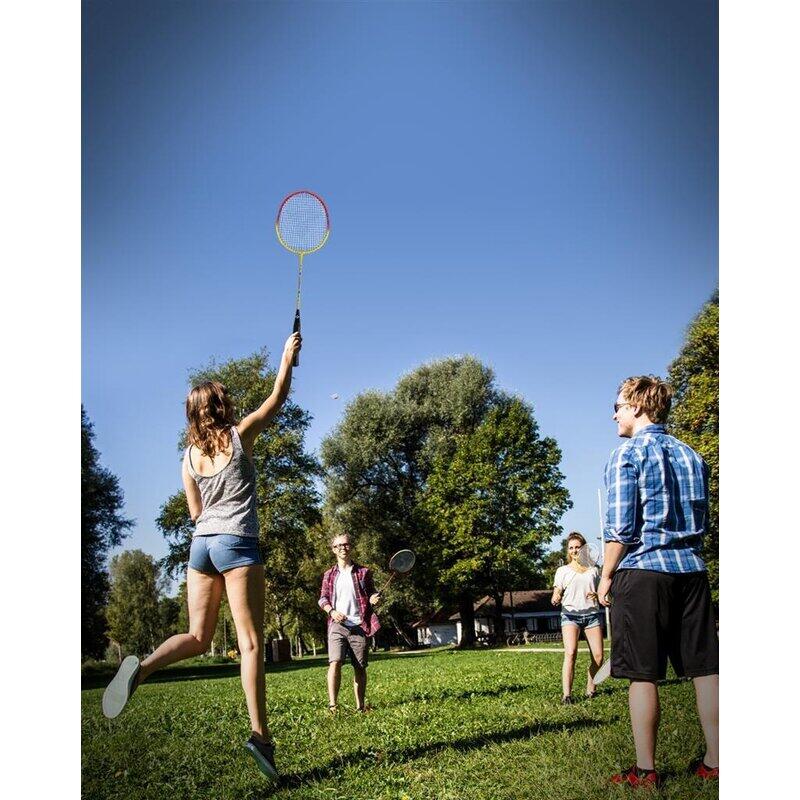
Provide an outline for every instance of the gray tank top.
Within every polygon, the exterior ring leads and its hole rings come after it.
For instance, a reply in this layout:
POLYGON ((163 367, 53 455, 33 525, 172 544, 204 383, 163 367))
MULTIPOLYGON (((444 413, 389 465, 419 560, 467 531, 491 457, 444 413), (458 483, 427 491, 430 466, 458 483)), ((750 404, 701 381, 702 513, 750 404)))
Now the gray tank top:
POLYGON ((191 447, 187 449, 187 463, 189 473, 199 488, 203 508, 197 520, 194 535, 232 534, 247 537, 258 537, 259 529, 256 505, 256 478, 254 465, 244 451, 236 427, 232 426, 230 430, 232 450, 231 460, 221 471, 210 477, 203 476, 197 473, 191 464, 191 447))

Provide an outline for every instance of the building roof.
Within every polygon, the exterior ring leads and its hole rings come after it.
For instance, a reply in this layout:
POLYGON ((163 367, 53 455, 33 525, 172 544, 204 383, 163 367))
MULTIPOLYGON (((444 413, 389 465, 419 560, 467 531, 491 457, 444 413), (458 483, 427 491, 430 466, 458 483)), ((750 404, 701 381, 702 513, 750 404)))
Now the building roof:
MULTIPOLYGON (((554 608, 551 603, 552 589, 506 592, 503 596, 502 614, 508 614, 515 613, 548 612, 555 614, 559 613, 558 609, 554 608)), ((433 614, 419 620, 412 625, 413 628, 425 627, 431 624, 444 624, 460 621, 460 614, 458 610, 440 608, 433 614)), ((491 596, 487 595, 478 600, 474 605, 475 617, 488 616, 493 616, 495 612, 495 601, 491 596)))
MULTIPOLYGON (((502 613, 518 613, 545 612, 558 613, 558 609, 554 608, 551 602, 552 589, 545 589, 541 590, 527 590, 504 593, 502 601, 502 613)), ((492 616, 495 612, 495 600, 490 596, 486 596, 475 604, 475 616, 492 616)))

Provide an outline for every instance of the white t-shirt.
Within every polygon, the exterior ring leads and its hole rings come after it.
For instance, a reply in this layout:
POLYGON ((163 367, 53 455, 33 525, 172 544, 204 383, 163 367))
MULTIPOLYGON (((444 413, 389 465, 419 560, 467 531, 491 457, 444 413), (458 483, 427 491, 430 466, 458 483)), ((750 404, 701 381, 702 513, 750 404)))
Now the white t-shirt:
POLYGON ((598 600, 589 600, 586 595, 590 593, 596 593, 599 582, 600 572, 597 566, 588 569, 581 573, 566 564, 557 569, 554 582, 554 586, 562 589, 562 596, 561 605, 563 610, 573 613, 587 613, 599 610, 598 600))
POLYGON ((361 625, 360 611, 355 592, 352 573, 352 564, 340 569, 334 581, 334 600, 333 605, 335 610, 345 615, 346 619, 342 624, 349 626, 361 625))

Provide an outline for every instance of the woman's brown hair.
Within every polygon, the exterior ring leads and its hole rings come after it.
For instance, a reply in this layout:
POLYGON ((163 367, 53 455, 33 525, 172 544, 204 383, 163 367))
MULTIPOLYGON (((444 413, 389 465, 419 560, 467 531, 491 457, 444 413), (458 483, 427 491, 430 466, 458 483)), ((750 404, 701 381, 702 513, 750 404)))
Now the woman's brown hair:
POLYGON ((230 441, 229 429, 235 424, 233 404, 224 385, 216 381, 206 381, 193 388, 186 397, 186 413, 189 425, 187 434, 190 444, 194 445, 206 456, 212 458, 227 448, 230 441))
POLYGON ((569 546, 570 541, 574 540, 578 540, 582 547, 587 544, 584 536, 576 531, 572 531, 568 536, 566 542, 567 550, 569 546))

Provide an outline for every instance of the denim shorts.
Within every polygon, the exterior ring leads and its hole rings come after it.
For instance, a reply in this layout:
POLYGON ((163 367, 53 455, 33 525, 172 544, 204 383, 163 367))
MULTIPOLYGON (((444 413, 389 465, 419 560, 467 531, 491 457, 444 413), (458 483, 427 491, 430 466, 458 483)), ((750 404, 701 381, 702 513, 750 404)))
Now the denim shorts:
POLYGON ((603 616, 603 612, 598 610, 589 612, 579 613, 564 611, 561 612, 561 625, 577 625, 581 631, 602 625, 603 616))
POLYGON ((189 567, 198 571, 208 574, 219 574, 236 567, 263 564, 257 538, 228 534, 214 534, 210 535, 198 535, 193 537, 190 550, 189 567))

